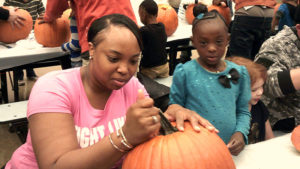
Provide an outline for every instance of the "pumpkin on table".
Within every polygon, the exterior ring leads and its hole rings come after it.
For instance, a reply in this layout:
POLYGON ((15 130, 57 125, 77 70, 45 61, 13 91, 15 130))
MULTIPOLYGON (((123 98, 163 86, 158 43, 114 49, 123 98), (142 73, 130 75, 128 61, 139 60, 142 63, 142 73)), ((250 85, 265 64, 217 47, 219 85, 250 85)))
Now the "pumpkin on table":
POLYGON ((209 6, 208 7, 208 11, 215 10, 217 10, 224 18, 227 25, 229 26, 229 25, 231 21, 231 13, 229 7, 220 5, 220 6, 215 5, 211 5, 209 6))
POLYGON ((235 169, 235 165, 233 161, 232 157, 227 147, 220 137, 214 132, 211 132, 201 126, 201 132, 197 133, 191 126, 189 122, 185 122, 185 128, 184 132, 171 132, 167 135, 160 135, 144 143, 139 145, 129 152, 124 161, 122 169, 221 169, 235 169))
POLYGON ((294 146, 296 149, 296 150, 300 152, 300 125, 297 126, 297 128, 296 126, 292 132, 291 137, 291 141, 294 146))
POLYGON ((185 13, 186 19, 188 23, 188 24, 192 24, 193 21, 195 17, 194 18, 193 12, 193 8, 194 8, 196 4, 192 4, 188 5, 188 6, 185 13))
MULTIPOLYGON (((0 42, 9 43, 14 43, 18 41, 19 40, 27 38, 32 29, 33 23, 32 17, 31 17, 30 13, 25 10, 21 9, 17 9, 16 13, 21 16, 25 18, 24 25, 19 28, 15 27, 14 26, 14 29, 10 23, 11 22, 0 20, 0 42)), ((8 9, 11 7, 5 7, 4 8, 8 9)))
POLYGON ((35 24, 34 31, 35 38, 38 43, 41 44, 46 47, 56 47, 60 46, 64 43, 69 41, 70 39, 71 34, 70 31, 70 26, 69 21, 67 17, 63 17, 59 18, 50 23, 37 24, 42 20, 38 19, 37 20, 35 24))
POLYGON ((174 8, 167 4, 158 4, 158 13, 157 20, 158 22, 162 22, 164 24, 167 36, 171 36, 176 30, 178 26, 178 19, 176 11, 175 12, 174 8))

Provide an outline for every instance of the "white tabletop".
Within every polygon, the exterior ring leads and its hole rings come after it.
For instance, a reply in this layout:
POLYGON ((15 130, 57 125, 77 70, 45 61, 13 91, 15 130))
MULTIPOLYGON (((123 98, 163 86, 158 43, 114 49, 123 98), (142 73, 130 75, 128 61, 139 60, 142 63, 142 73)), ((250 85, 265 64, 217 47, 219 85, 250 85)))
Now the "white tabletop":
POLYGON ((17 43, 12 44, 8 44, 2 45, 4 43, 0 43, 0 70, 2 70, 19 66, 32 63, 49 59, 56 58, 61 56, 66 55, 66 53, 62 51, 60 47, 44 47, 36 42, 34 38, 34 34, 30 32, 30 35, 26 39, 15 42, 17 43), (7 48, 4 46, 9 46, 12 48, 7 48))
POLYGON ((19 119, 26 118, 27 106, 28 101, 19 101, 21 102, 17 102, 5 104, 0 104, 0 123, 6 123, 10 121, 18 120, 19 119))
POLYGON ((245 148, 238 156, 233 156, 234 161, 237 169, 300 169, 300 152, 296 151, 291 142, 291 133, 289 133, 266 141, 248 145, 245 148))

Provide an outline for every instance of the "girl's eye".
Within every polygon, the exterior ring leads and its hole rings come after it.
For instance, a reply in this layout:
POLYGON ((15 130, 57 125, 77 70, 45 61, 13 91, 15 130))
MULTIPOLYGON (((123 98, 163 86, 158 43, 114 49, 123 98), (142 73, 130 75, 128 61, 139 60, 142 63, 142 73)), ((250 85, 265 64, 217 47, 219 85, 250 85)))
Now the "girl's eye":
POLYGON ((108 56, 108 60, 113 63, 114 63, 118 62, 119 58, 108 56))
POLYGON ((204 41, 200 41, 199 44, 202 46, 204 46, 208 43, 204 41))
POLYGON ((217 45, 222 45, 223 44, 223 40, 218 40, 216 41, 217 45))

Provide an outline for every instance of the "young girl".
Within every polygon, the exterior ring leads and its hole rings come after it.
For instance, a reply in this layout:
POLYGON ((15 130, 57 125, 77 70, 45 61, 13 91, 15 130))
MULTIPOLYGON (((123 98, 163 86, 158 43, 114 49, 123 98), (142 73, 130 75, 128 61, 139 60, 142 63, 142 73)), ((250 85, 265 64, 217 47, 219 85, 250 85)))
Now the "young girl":
POLYGON ((180 64, 176 67, 170 92, 170 104, 177 104, 196 112, 209 121, 220 131, 219 135, 227 145, 233 155, 237 155, 243 148, 247 140, 247 136, 249 131, 250 121, 250 113, 248 109, 248 103, 251 96, 249 74, 244 66, 239 66, 229 61, 221 60, 229 41, 228 29, 222 16, 215 11, 203 14, 199 14, 195 19, 193 23, 192 30, 193 35, 192 40, 193 44, 197 50, 199 56, 196 60, 192 60, 184 64, 180 64))
MULTIPOLYGON (((26 143, 16 150, 11 159, 6 165, 6 169, 20 169, 29 168, 33 169, 44 168, 75 169, 98 168, 112 168, 130 150, 135 146, 146 141, 155 135, 160 127, 159 109, 153 107, 153 100, 144 96, 148 95, 141 84, 133 76, 137 68, 142 46, 139 30, 135 23, 126 16, 118 14, 111 14, 94 21, 89 29, 88 34, 90 61, 88 65, 78 68, 52 72, 40 78, 32 89, 28 105, 29 132, 26 143)), ((170 111, 169 116, 181 123, 188 118, 203 125, 208 126, 204 119, 199 116, 188 114, 178 114, 174 111, 170 111)))
POLYGON ((249 110, 251 111, 251 121, 250 132, 248 136, 248 139, 249 143, 255 143, 273 138, 274 136, 269 120, 268 121, 269 112, 265 105, 264 104, 260 99, 263 93, 263 86, 267 78, 267 72, 266 68, 262 65, 254 62, 249 59, 242 57, 230 57, 226 59, 229 60, 239 65, 242 65, 246 67, 249 73, 251 81, 251 98, 249 106, 249 110))

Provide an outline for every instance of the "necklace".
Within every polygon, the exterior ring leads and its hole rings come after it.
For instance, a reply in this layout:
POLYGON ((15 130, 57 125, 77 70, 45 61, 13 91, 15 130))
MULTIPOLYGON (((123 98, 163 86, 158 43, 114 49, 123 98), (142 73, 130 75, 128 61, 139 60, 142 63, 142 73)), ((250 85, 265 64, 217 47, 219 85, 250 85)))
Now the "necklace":
POLYGON ((198 62, 202 67, 204 69, 208 72, 213 73, 219 73, 223 71, 225 70, 223 69, 225 69, 227 64, 226 63, 224 60, 221 60, 221 62, 217 68, 215 69, 217 70, 211 70, 209 69, 205 66, 198 60, 198 62))

